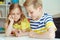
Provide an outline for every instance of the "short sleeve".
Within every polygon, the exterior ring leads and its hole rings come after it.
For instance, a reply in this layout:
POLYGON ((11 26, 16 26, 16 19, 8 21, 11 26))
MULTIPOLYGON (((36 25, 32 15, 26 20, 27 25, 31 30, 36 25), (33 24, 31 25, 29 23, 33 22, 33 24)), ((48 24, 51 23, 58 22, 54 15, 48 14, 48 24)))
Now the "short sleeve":
POLYGON ((57 29, 53 21, 53 20, 52 16, 48 15, 45 17, 45 27, 50 28, 52 27, 56 32, 57 29))
POLYGON ((48 15, 46 15, 45 19, 45 23, 49 22, 53 22, 53 20, 52 16, 48 15))

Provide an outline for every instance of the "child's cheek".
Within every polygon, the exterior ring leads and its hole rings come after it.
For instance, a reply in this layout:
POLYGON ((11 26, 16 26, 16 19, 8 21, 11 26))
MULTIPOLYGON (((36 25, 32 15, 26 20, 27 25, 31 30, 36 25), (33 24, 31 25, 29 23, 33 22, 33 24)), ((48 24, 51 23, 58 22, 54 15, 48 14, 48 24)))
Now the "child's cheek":
POLYGON ((14 18, 14 15, 12 15, 12 18, 14 18))

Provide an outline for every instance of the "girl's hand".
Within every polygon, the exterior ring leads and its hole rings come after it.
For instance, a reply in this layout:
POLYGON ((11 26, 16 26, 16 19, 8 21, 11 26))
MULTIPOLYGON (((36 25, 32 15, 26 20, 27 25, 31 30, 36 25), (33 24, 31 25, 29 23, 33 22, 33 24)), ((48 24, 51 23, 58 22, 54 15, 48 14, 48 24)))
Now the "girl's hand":
POLYGON ((23 34, 21 30, 15 30, 15 35, 18 37, 22 36, 22 34, 23 34))
POLYGON ((14 22, 14 20, 12 16, 10 14, 8 18, 10 21, 10 22, 14 22))
POLYGON ((26 32, 26 30, 22 30, 22 32, 26 32))

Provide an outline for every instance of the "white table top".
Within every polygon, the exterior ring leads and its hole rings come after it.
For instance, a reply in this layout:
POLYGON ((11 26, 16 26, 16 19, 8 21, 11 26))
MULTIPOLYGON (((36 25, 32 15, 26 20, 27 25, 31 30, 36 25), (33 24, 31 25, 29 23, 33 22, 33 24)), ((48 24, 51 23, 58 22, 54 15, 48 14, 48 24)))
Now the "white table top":
MULTIPOLYGON (((0 40, 6 40, 4 39, 8 40, 12 40, 10 39, 15 40, 20 40, 18 39, 23 40, 51 40, 49 39, 43 39, 31 38, 27 37, 29 36, 17 37, 5 37, 5 34, 0 34, 0 40)), ((53 39, 56 40, 60 40, 60 39, 53 39)))

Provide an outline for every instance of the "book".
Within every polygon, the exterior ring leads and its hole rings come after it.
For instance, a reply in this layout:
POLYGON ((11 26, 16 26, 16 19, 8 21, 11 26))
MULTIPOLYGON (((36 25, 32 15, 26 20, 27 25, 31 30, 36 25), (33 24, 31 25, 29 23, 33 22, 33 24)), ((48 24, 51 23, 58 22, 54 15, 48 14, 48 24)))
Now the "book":
POLYGON ((4 0, 0 0, 0 4, 4 4, 4 0))
POLYGON ((2 17, 2 11, 0 9, 0 17, 2 17))

